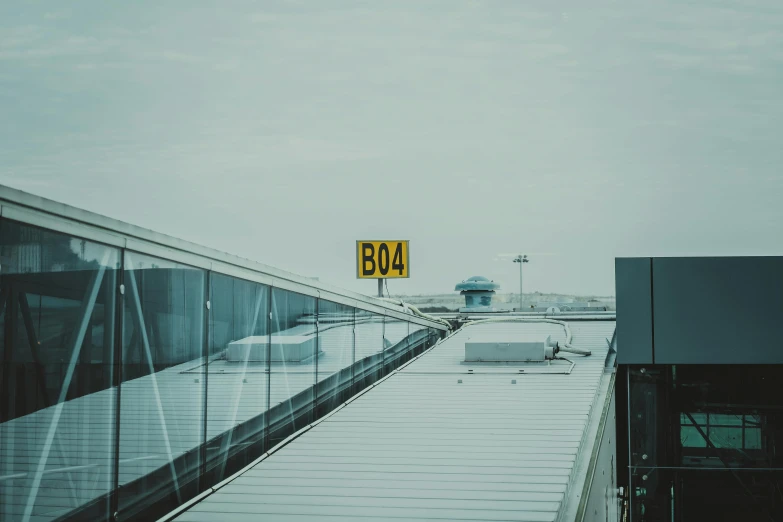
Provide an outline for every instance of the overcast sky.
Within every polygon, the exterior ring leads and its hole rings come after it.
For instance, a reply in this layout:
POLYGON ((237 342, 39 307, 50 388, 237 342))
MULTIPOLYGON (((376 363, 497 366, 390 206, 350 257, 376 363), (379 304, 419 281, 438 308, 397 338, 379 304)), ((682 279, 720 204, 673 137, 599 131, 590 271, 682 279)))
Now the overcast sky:
POLYGON ((612 1, 323 0, 276 2, 107 2, 0 2, 0 183, 355 290, 374 293, 374 281, 355 281, 355 239, 410 239, 412 279, 390 282, 391 293, 450 292, 459 280, 478 273, 496 279, 507 292, 518 288, 516 264, 494 260, 498 253, 538 253, 526 267, 525 290, 614 294, 614 256, 783 254, 783 1, 612 1))

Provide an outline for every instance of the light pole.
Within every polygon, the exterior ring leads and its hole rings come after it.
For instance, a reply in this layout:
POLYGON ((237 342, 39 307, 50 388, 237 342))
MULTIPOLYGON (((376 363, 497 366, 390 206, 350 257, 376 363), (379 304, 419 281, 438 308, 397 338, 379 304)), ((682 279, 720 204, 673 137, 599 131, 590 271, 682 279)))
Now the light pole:
POLYGON ((516 256, 513 260, 514 263, 519 263, 519 291, 520 295, 519 300, 519 309, 518 311, 522 312, 523 294, 523 275, 522 271, 523 263, 528 263, 529 261, 527 255, 520 255, 522 254, 516 256))

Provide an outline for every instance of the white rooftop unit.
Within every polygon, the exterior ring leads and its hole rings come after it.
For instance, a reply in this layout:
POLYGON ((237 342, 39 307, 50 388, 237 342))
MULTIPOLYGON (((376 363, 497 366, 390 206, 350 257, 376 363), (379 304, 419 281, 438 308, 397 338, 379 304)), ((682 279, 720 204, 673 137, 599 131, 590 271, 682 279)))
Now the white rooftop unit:
POLYGON ((550 335, 545 336, 532 334, 524 335, 510 335, 502 333, 492 334, 483 333, 480 337, 469 337, 465 343, 465 362, 519 362, 542 361, 554 358, 556 343, 552 342, 550 335))

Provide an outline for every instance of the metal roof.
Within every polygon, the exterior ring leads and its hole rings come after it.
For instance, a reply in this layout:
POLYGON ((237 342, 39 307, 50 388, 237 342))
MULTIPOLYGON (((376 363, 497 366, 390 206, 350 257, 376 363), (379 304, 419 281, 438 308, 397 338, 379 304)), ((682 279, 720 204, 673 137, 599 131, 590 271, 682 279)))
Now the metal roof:
POLYGON ((573 366, 565 361, 498 366, 463 363, 465 339, 490 335, 551 335, 553 340, 565 341, 564 327, 555 324, 529 323, 490 323, 469 325, 292 439, 201 498, 175 520, 183 522, 227 521, 394 520, 515 520, 538 521, 574 520, 610 378, 603 366, 615 325, 614 321, 570 322, 574 347, 592 350, 592 357, 572 356, 573 366))

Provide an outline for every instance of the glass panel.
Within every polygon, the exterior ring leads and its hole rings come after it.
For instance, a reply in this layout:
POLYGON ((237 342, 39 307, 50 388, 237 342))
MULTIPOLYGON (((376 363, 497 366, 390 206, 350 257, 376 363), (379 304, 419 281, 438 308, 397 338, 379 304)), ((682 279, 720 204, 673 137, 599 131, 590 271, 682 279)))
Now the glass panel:
POLYGON ((709 432, 709 438, 712 444, 717 448, 727 448, 742 449, 742 428, 740 427, 733 428, 721 427, 712 427, 711 425, 709 432))
POLYGON ((405 340, 408 334, 408 322, 395 318, 387 317, 385 321, 384 336, 386 340, 384 343, 386 349, 392 348, 405 340))
POLYGON ((209 367, 207 409, 207 459, 211 483, 221 481, 263 453, 265 420, 264 412, 268 409, 267 392, 268 308, 269 288, 263 285, 213 273, 211 277, 210 300, 210 312, 209 367))
POLYGON ((319 353, 317 369, 318 373, 318 407, 319 415, 326 413, 345 401, 350 395, 353 376, 354 336, 354 308, 326 301, 320 300, 318 305, 319 327, 319 353))
POLYGON ((384 324, 384 375, 389 373, 411 358, 411 354, 409 352, 407 339, 408 333, 408 323, 399 319, 389 317, 385 317, 384 324))
POLYGON ((743 416, 741 415, 713 414, 709 414, 709 422, 711 426, 741 426, 743 422, 742 423, 743 416))
POLYGON ((761 449, 761 430, 754 428, 747 428, 745 431, 745 440, 744 449, 755 450, 761 449))
POLYGON ((269 444, 273 445, 313 420, 314 388, 316 373, 317 334, 315 321, 316 303, 315 298, 274 288, 272 294, 270 385, 269 444))
MULTIPOLYGON (((3 333, 0 342, 0 520, 52 519, 79 509, 110 491, 114 481, 114 435, 116 391, 113 387, 116 280, 120 257, 117 249, 3 219, 0 223, 0 327, 3 333)), ((94 520, 108 520, 109 504, 101 501, 89 516, 94 520)))
MULTIPOLYGON (((690 413, 690 418, 691 416, 698 426, 706 426, 707 422, 707 414, 703 413, 690 413)), ((693 425, 688 415, 683 412, 680 416, 680 420, 681 424, 686 425, 693 425)))
POLYGON ((413 352, 413 356, 418 355, 424 351, 427 347, 430 330, 426 327, 420 325, 416 323, 409 323, 409 332, 408 341, 410 345, 414 347, 413 352))
POLYGON ((126 251, 124 280, 125 290, 124 302, 123 367, 121 391, 121 409, 119 479, 121 487, 119 505, 122 514, 125 518, 147 505, 166 496, 176 505, 197 493, 204 429, 205 360, 204 355, 205 271, 187 266, 126 251))
POLYGON ((354 379, 355 391, 359 391, 365 387, 377 381, 381 376, 382 371, 384 339, 383 334, 383 316, 366 311, 356 309, 356 348, 355 352, 356 366, 354 379))
POLYGON ((691 447, 702 448, 706 447, 706 441, 696 428, 692 426, 683 426, 681 429, 681 444, 685 447, 691 447))

